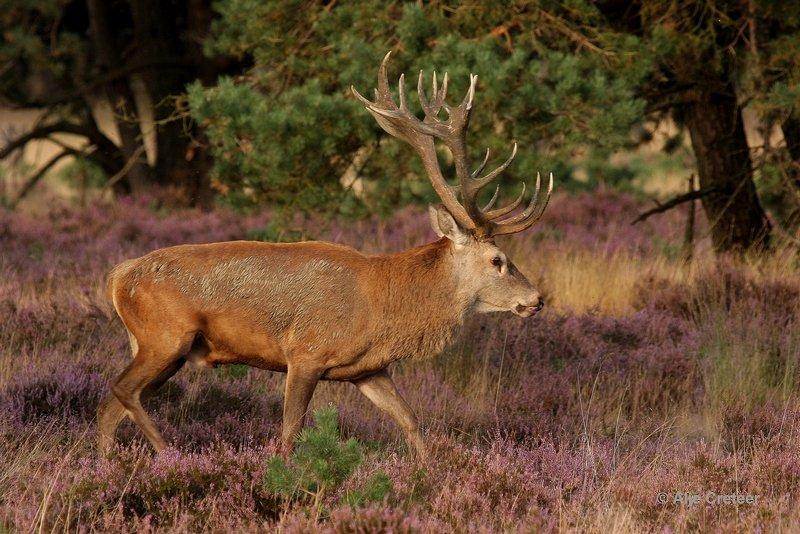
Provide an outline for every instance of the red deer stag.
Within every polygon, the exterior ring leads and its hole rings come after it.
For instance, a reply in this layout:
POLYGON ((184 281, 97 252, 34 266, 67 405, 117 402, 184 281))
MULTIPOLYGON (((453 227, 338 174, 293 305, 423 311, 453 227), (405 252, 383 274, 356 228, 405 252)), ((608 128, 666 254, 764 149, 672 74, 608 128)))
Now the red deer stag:
POLYGON ((431 224, 440 240, 396 254, 366 255, 346 246, 322 242, 281 244, 241 241, 168 247, 117 265, 108 276, 107 293, 128 332, 133 360, 111 384, 111 391, 98 409, 99 449, 108 451, 119 422, 128 414, 158 451, 166 445, 140 401, 174 375, 187 360, 204 367, 238 363, 286 373, 282 436, 283 450, 289 452, 302 423, 318 380, 349 381, 403 429, 411 446, 423 460, 427 453, 414 415, 385 369, 395 360, 430 358, 443 350, 470 312, 509 312, 528 318, 543 308, 543 298, 494 243, 494 236, 522 232, 540 219, 552 191, 552 176, 541 200, 539 176, 532 200, 522 212, 512 215, 523 200, 522 194, 506 207, 493 207, 498 191, 484 209, 475 205, 478 193, 508 167, 516 153, 516 144, 509 158, 496 169, 481 176, 489 152, 475 171, 470 171, 465 142, 478 77, 471 75, 468 93, 460 105, 452 107, 445 102, 448 78, 438 87, 434 74, 430 101, 424 95, 421 72, 418 93, 425 117, 422 121, 408 110, 403 75, 399 80, 399 106, 392 99, 387 79, 388 53, 381 64, 374 103, 352 90, 385 131, 414 147, 443 205, 430 209, 431 224), (458 185, 448 185, 437 161, 434 139, 441 141, 452 153, 458 185), (448 118, 438 118, 443 109, 448 118))

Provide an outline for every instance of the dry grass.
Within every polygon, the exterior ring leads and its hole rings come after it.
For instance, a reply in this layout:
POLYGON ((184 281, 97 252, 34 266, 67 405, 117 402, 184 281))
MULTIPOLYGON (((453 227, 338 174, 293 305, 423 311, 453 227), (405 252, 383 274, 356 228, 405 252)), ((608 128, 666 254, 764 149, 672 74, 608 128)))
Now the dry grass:
POLYGON ((668 262, 661 258, 645 258, 633 256, 626 253, 595 253, 587 251, 557 251, 545 255, 536 261, 547 266, 541 284, 544 295, 553 296, 547 299, 549 304, 560 313, 580 313, 593 312, 606 315, 617 316, 628 314, 634 310, 637 283, 648 275, 658 275, 679 278, 686 276, 686 268, 680 264, 668 262))

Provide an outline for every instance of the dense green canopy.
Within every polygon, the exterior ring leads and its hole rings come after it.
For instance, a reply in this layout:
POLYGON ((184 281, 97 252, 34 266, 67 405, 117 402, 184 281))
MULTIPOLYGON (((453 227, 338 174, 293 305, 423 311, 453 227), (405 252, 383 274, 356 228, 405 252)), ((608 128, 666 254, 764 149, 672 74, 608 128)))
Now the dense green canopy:
POLYGON ((639 2, 505 2, 421 3, 360 1, 343 3, 263 3, 256 0, 223 0, 216 5, 221 15, 205 48, 209 55, 224 53, 249 58, 253 65, 242 77, 221 79, 215 87, 190 86, 189 100, 193 115, 204 127, 214 148, 215 185, 239 202, 274 202, 302 210, 332 209, 349 213, 359 207, 382 211, 431 194, 414 153, 385 136, 347 91, 351 84, 365 91, 374 85, 376 68, 386 50, 396 51, 391 76, 404 72, 412 79, 419 70, 450 71, 454 102, 465 88, 470 71, 479 74, 478 98, 470 136, 470 149, 475 159, 488 146, 496 156, 506 153, 513 139, 523 148, 507 179, 526 179, 540 170, 555 170, 561 187, 574 185, 575 166, 581 164, 589 184, 631 177, 632 169, 612 169, 608 156, 641 140, 636 127, 670 116, 689 131, 700 179, 700 196, 715 230, 715 246, 721 250, 765 242, 771 230, 753 183, 753 170, 764 171, 764 197, 788 225, 796 214, 797 172, 787 149, 766 146, 753 161, 747 147, 741 111, 748 104, 758 111, 766 128, 780 124, 789 139, 798 108, 798 6, 783 2, 758 3, 659 0, 639 2), (360 200, 342 188, 357 174, 360 200))
MULTIPOLYGON (((222 78, 217 86, 206 89, 195 83, 189 90, 190 107, 216 147, 214 173, 221 187, 256 200, 282 201, 300 209, 317 209, 328 201, 340 203, 345 210, 354 208, 354 196, 343 195, 340 181, 351 165, 367 183, 365 200, 370 207, 383 210, 433 194, 414 152, 386 136, 348 91, 352 84, 366 94, 375 86, 379 62, 387 50, 396 50, 390 69, 393 83, 404 71, 414 88, 418 71, 425 70, 427 89, 433 70, 450 72, 450 101, 459 102, 467 87, 470 72, 480 75, 469 140, 473 159, 480 160, 487 146, 498 161, 507 158, 513 140, 521 145, 517 160, 507 173, 509 179, 528 179, 539 170, 554 170, 562 182, 569 177, 573 152, 580 147, 604 154, 631 143, 631 128, 643 119, 646 102, 633 92, 652 68, 639 39, 612 35, 604 46, 618 51, 608 54, 571 26, 589 22, 599 14, 587 5, 576 5, 576 9, 545 11, 533 3, 506 10, 501 2, 451 8, 441 4, 422 6, 410 3, 350 2, 332 8, 299 2, 290 7, 253 0, 235 0, 218 3, 222 16, 206 49, 211 54, 223 52, 250 55, 254 65, 243 78, 222 78)), ((409 101, 420 111, 413 90, 409 101)))

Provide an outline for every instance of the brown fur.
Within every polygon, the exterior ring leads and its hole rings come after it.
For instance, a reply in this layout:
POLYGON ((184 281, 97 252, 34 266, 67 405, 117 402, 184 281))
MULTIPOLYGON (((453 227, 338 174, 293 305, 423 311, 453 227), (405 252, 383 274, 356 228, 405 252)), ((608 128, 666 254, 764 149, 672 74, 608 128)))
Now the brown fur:
POLYGON ((134 362, 114 383, 112 396, 101 407, 100 443, 105 449, 110 445, 116 425, 127 411, 138 421, 158 450, 165 444, 140 408, 139 396, 159 376, 163 382, 187 360, 201 366, 240 363, 284 373, 292 367, 302 369, 307 381, 325 379, 357 382, 370 377, 384 384, 389 377, 377 377, 390 363, 403 358, 424 358, 436 355, 450 342, 475 299, 459 290, 452 241, 443 239, 399 254, 368 256, 346 246, 317 242, 278 244, 244 241, 169 247, 117 265, 108 276, 107 293, 129 334, 134 362))
POLYGON ((448 278, 447 265, 444 261, 450 242, 444 239, 414 250, 389 256, 365 256, 350 248, 327 243, 272 244, 253 242, 235 242, 170 247, 118 265, 109 275, 108 290, 116 310, 135 339, 143 340, 166 323, 176 324, 174 334, 184 339, 201 337, 208 350, 202 357, 203 364, 246 363, 268 369, 285 371, 292 358, 313 354, 324 363, 324 378, 350 380, 382 368, 397 359, 431 357, 442 350, 462 320, 469 302, 456 302, 453 285, 432 282, 448 278))

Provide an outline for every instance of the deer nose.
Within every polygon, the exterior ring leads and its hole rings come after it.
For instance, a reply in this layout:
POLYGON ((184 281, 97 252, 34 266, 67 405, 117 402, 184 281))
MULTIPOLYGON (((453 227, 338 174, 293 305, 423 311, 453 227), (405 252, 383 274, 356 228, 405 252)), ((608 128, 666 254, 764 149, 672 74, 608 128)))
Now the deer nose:
POLYGON ((544 306, 544 300, 537 292, 530 299, 527 303, 522 304, 518 304, 516 308, 519 314, 525 313, 528 314, 524 316, 531 316, 536 314, 542 310, 544 306))

